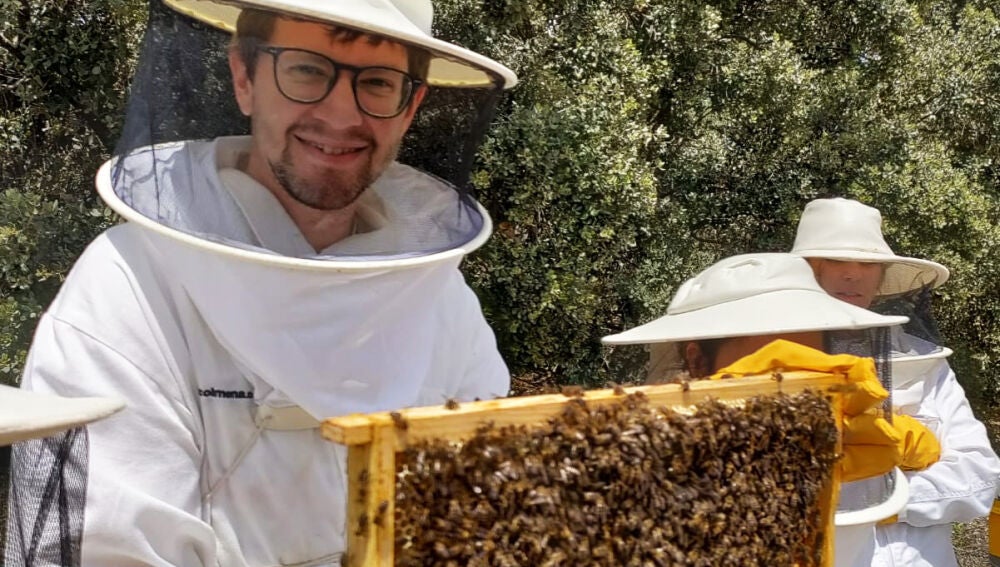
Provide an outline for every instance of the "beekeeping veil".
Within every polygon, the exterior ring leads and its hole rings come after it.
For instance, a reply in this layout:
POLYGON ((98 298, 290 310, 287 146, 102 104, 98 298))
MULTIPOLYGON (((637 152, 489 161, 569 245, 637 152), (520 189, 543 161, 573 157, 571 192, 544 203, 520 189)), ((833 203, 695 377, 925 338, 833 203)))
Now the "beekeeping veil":
MULTIPOLYGON (((430 0, 253 0, 226 2, 199 0, 151 0, 149 21, 129 102, 125 128, 114 158, 104 165, 96 178, 100 194, 116 212, 139 226, 219 340, 245 372, 286 393, 291 402, 320 418, 348 412, 385 410, 409 404, 418 385, 392 383, 404 369, 421 365, 430 354, 423 337, 433 336, 435 302, 445 302, 443 280, 453 274, 462 257, 488 239, 491 227, 487 213, 466 191, 474 154, 501 92, 517 82, 513 72, 493 60, 431 36, 432 10, 430 0), (252 8, 387 39, 430 54, 425 84, 430 90, 402 144, 402 154, 359 198, 354 233, 321 251, 309 245, 274 196, 241 169, 240 163, 250 149, 250 122, 237 109, 227 58, 232 30, 241 11, 252 8)), ((271 73, 271 58, 261 54, 256 73, 271 73)), ((352 71, 340 71, 337 81, 350 80, 352 71)))
MULTIPOLYGON (((113 160, 97 176, 100 194, 120 214, 155 231, 217 250, 245 251, 263 261, 291 250, 304 259, 347 262, 346 269, 357 268, 356 261, 385 261, 433 254, 461 247, 474 248, 489 227, 489 220, 465 192, 473 155, 490 118, 499 92, 517 82, 511 70, 487 58, 431 36, 431 1, 374 0, 362 2, 325 2, 317 0, 265 0, 219 3, 203 0, 151 0, 149 22, 130 96, 125 126, 113 160), (400 160, 443 179, 425 179, 409 169, 393 167, 387 172, 392 178, 375 183, 369 196, 389 201, 365 207, 366 221, 403 220, 403 226, 352 237, 337 246, 318 253, 272 237, 255 215, 265 216, 266 200, 231 186, 240 184, 235 160, 246 150, 246 142, 226 141, 204 151, 183 142, 249 134, 251 122, 237 109, 227 57, 232 31, 243 8, 261 10, 290 18, 311 20, 392 40, 431 55, 425 83, 432 89, 407 140, 400 160), (401 181, 438 186, 421 198, 434 200, 434 207, 411 216, 414 205, 385 185, 401 181)), ((259 65, 263 72, 270 72, 270 65, 259 65)))
POLYGON ((898 255, 889 246, 882 233, 882 216, 879 210, 854 200, 841 198, 825 198, 812 200, 806 205, 800 219, 791 253, 809 259, 822 259, 849 262, 878 263, 884 267, 883 276, 873 301, 872 310, 882 314, 907 316, 908 322, 901 328, 893 328, 891 335, 880 338, 889 345, 874 346, 865 343, 867 339, 851 333, 843 333, 835 337, 838 350, 861 355, 888 350, 894 363, 879 369, 883 378, 892 378, 885 385, 894 395, 918 382, 926 366, 922 362, 946 358, 951 351, 941 346, 940 334, 931 309, 932 291, 949 280, 950 272, 944 265, 928 260, 898 255))

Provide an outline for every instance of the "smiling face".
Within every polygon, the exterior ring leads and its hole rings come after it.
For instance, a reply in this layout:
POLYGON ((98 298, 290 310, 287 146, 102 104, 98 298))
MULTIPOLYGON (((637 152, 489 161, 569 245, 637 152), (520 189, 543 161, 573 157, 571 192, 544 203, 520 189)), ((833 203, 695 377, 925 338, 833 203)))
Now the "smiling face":
POLYGON ((883 278, 885 268, 885 264, 874 262, 866 262, 844 261, 820 258, 807 258, 809 263, 819 284, 829 295, 858 307, 868 309, 874 301, 883 278))
MULTIPOLYGON (((246 172, 272 192, 286 208, 300 206, 327 211, 340 210, 350 206, 384 171, 395 157, 402 139, 426 91, 422 86, 414 95, 413 102, 398 116, 386 119, 374 118, 361 112, 357 107, 352 89, 351 72, 342 71, 333 89, 325 99, 311 104, 293 102, 280 93, 275 82, 273 55, 261 51, 251 74, 237 53, 231 53, 230 60, 236 98, 242 112, 252 118, 252 145, 246 172)), ((404 46, 390 41, 372 42, 365 35, 349 41, 334 37, 327 26, 318 23, 278 18, 267 45, 303 49, 322 54, 337 62, 358 67, 381 66, 407 71, 408 66, 407 51, 404 46)))

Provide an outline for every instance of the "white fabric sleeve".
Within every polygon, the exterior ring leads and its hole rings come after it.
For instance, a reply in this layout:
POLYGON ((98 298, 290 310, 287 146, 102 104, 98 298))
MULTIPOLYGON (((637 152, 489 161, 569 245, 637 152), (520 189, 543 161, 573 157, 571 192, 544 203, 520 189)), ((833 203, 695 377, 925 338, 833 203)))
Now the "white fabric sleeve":
POLYGON ((506 397, 510 389, 510 372, 498 350, 495 335, 484 317, 479 300, 471 288, 466 285, 463 277, 459 275, 460 288, 456 294, 456 306, 459 316, 456 326, 457 332, 455 336, 455 354, 465 357, 465 364, 459 370, 461 377, 456 396, 458 400, 470 401, 476 399, 485 400, 506 397))
POLYGON ((991 446, 985 427, 975 417, 963 390, 950 367, 942 363, 936 382, 928 385, 930 389, 921 406, 921 413, 927 412, 939 421, 935 433, 941 445, 941 459, 925 470, 909 473, 910 498, 905 508, 899 515, 899 520, 919 527, 947 523, 968 521, 988 514, 996 494, 1000 469, 1000 461, 991 446))
POLYGON ((81 555, 83 566, 132 565, 215 565, 216 539, 209 525, 201 520, 200 451, 190 415, 177 394, 164 387, 169 381, 158 380, 110 346, 72 326, 47 315, 39 323, 23 382, 25 388, 68 395, 110 395, 125 399, 127 407, 117 415, 88 426, 90 453, 81 555))
POLYGON ((200 482, 204 434, 193 388, 184 381, 184 346, 171 322, 172 309, 165 303, 157 280, 146 260, 149 255, 128 233, 128 224, 113 228, 95 240, 77 262, 52 305, 38 323, 22 381, 23 388, 71 396, 108 396, 124 400, 127 407, 116 415, 88 426, 89 450, 81 555, 84 567, 116 565, 216 565, 216 536, 204 519, 200 482))

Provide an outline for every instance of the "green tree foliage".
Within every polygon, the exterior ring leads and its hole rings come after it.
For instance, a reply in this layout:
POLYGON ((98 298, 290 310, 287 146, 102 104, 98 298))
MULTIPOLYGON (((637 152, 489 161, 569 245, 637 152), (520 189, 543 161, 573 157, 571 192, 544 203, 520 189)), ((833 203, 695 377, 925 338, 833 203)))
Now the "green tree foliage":
POLYGON ((486 251, 470 259, 467 271, 481 292, 506 354, 517 372, 547 370, 568 381, 619 379, 641 353, 616 353, 598 346, 598 337, 661 315, 676 285, 718 257, 749 251, 789 249, 802 206, 813 197, 839 195, 858 198, 883 210, 889 241, 899 253, 937 259, 953 269, 953 280, 936 295, 937 314, 968 385, 997 384, 997 262, 991 257, 997 237, 997 168, 1000 24, 990 3, 884 0, 854 2, 609 0, 553 2, 448 0, 439 21, 442 33, 512 64, 521 77, 479 158, 478 192, 499 222, 498 235, 486 251))
POLYGON ((113 219, 99 203, 93 188, 93 175, 115 142, 128 75, 128 65, 143 21, 142 2, 119 0, 0 0, 0 382, 15 383, 38 315, 51 300, 69 267, 88 241, 113 219))
MULTIPOLYGON (((635 374, 642 352, 601 347, 599 337, 662 315, 677 284, 719 257, 748 251, 789 249, 803 204, 824 194, 856 197, 883 210, 887 236, 898 253, 936 259, 953 269, 953 280, 936 295, 937 313, 963 379, 974 392, 988 384, 995 399, 1000 377, 994 369, 1000 353, 1000 266, 991 253, 998 241, 1000 154, 1000 22, 992 3, 981 0, 753 0, 435 0, 437 33, 505 62, 518 72, 522 83, 502 99, 495 123, 479 153, 473 178, 479 197, 495 217, 496 236, 465 265, 514 373, 541 373, 560 381, 598 383, 635 374)), ((91 176, 113 143, 142 7, 136 0, 73 2, 0 0, 0 279, 0 371, 16 372, 36 316, 85 242, 110 221, 91 191, 91 176)))
POLYGON ((629 14, 618 2, 568 2, 555 11, 541 3, 501 3, 480 6, 456 5, 442 15, 444 34, 477 41, 474 46, 515 65, 523 81, 506 104, 499 123, 482 151, 475 181, 484 203, 494 214, 498 229, 494 243, 471 259, 466 270, 478 284, 489 317, 498 330, 503 351, 517 370, 540 369, 574 376, 594 372, 593 363, 604 358, 599 340, 601 330, 624 323, 622 301, 640 290, 660 290, 664 287, 635 280, 642 258, 638 242, 648 238, 658 212, 655 145, 657 127, 646 115, 659 88, 657 62, 645 62, 633 39, 623 32, 630 27, 629 14))

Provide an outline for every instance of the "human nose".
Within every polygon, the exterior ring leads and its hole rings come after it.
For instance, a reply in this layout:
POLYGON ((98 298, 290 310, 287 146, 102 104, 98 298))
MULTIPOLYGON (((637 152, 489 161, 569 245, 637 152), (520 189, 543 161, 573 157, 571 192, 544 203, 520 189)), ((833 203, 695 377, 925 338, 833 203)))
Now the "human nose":
POLYGON ((337 76, 335 77, 333 87, 326 97, 317 104, 314 113, 317 117, 326 122, 333 128, 340 129, 357 126, 362 123, 363 117, 355 99, 351 72, 346 70, 338 70, 337 76))
POLYGON ((851 281, 857 280, 861 278, 863 267, 860 262, 845 262, 842 266, 842 274, 843 279, 851 281))

